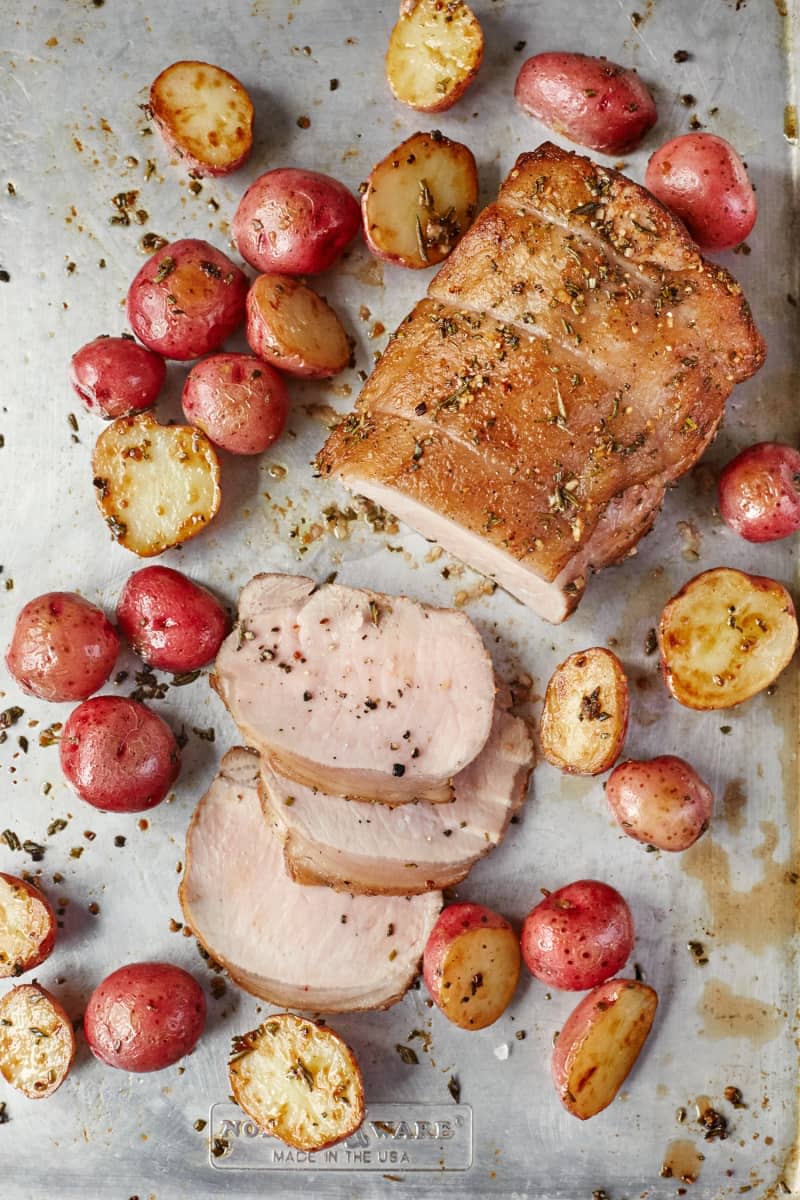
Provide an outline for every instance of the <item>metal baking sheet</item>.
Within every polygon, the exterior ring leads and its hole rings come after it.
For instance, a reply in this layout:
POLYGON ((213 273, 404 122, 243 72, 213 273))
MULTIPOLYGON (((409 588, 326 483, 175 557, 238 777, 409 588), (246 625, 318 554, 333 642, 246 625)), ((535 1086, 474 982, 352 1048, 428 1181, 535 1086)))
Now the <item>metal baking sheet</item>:
MULTIPOLYGON (((349 499, 311 474, 330 411, 346 411, 387 334, 423 291, 426 276, 380 265, 359 246, 320 283, 356 338, 357 366, 331 384, 295 386, 289 434, 260 460, 223 461, 223 511, 208 532, 164 559, 218 590, 233 606, 240 586, 258 569, 300 571, 464 607, 485 635, 502 673, 532 678, 532 715, 552 667, 571 651, 602 642, 622 656, 632 683, 631 757, 679 751, 713 784, 717 807, 711 831, 684 855, 649 854, 621 834, 608 816, 599 780, 569 780, 540 764, 521 822, 457 891, 521 920, 540 892, 581 876, 603 877, 627 895, 638 923, 634 960, 662 1000, 652 1039, 616 1103, 589 1123, 575 1122, 557 1104, 547 1071, 552 1039, 576 1000, 524 977, 512 1008, 490 1029, 468 1035, 448 1026, 415 989, 391 1011, 332 1020, 362 1060, 372 1124, 390 1105, 393 1159, 354 1162, 276 1162, 277 1144, 241 1127, 231 1143, 226 1059, 230 1036, 256 1024, 266 1006, 214 978, 192 940, 173 928, 187 819, 236 732, 203 678, 151 701, 189 740, 174 800, 139 818, 98 814, 72 797, 60 775, 55 746, 39 746, 39 734, 70 709, 29 700, 2 674, 3 705, 25 708, 0 748, 0 825, 46 848, 41 863, 0 843, 0 870, 36 872, 62 910, 59 947, 37 974, 78 1019, 93 986, 125 961, 164 957, 190 968, 208 989, 210 1024, 198 1050, 178 1067, 133 1077, 95 1063, 81 1038, 74 1072, 54 1098, 34 1104, 0 1084, 9 1122, 0 1127, 3 1199, 272 1197, 476 1196, 539 1200, 640 1197, 782 1195, 796 1187, 798 979, 795 949, 797 846, 796 671, 789 669, 772 691, 729 713, 692 713, 669 702, 644 644, 665 600, 699 569, 728 563, 796 583, 796 542, 749 547, 723 527, 715 510, 714 475, 735 450, 760 438, 797 438, 797 148, 785 134, 798 15, 787 0, 535 0, 474 0, 487 36, 486 60, 475 85, 451 112, 429 119, 393 103, 383 77, 383 56, 395 6, 347 0, 165 0, 42 0, 35 4, 0 4, 0 222, 2 403, 0 633, 5 644, 21 603, 47 589, 77 589, 110 610, 136 559, 111 542, 94 506, 90 459, 99 424, 79 407, 66 382, 69 354, 97 333, 123 331, 125 288, 142 261, 141 235, 205 236, 224 249, 238 195, 264 168, 298 164, 330 172, 355 189, 374 162, 413 130, 435 126, 470 145, 479 160, 483 199, 491 198, 517 155, 547 135, 512 102, 515 73, 526 55, 543 49, 579 49, 635 65, 657 94, 660 123, 626 167, 641 180, 648 152, 695 121, 735 143, 758 189, 760 219, 747 247, 722 257, 744 285, 770 349, 766 366, 733 396, 723 431, 704 461, 669 494, 660 522, 633 559, 593 580, 575 617, 553 629, 407 530, 329 514, 349 499), (140 107, 158 70, 179 58, 205 58, 237 73, 256 101, 257 141, 250 163, 234 176, 192 189, 185 170, 168 155, 140 107), (703 1096, 728 1119, 728 1138, 706 1141, 694 1113, 703 1096), (133 190, 143 223, 113 224, 115 194, 133 190), (396 1044, 416 1047, 418 1065, 401 1062, 396 1044), (441 1124, 461 1115, 466 1119, 444 1141, 441 1124), (734 1108, 724 1094, 739 1087, 746 1107, 734 1108), (692 940, 704 946, 706 965, 694 962, 692 940), (699 1177, 691 1186, 674 1177, 691 1168, 699 1177), (452 1077, 461 1085, 459 1106, 447 1087, 452 1077)), ((159 415, 178 418, 182 368, 174 365, 159 415)), ((131 691, 137 664, 123 656, 130 677, 110 690, 131 691)))

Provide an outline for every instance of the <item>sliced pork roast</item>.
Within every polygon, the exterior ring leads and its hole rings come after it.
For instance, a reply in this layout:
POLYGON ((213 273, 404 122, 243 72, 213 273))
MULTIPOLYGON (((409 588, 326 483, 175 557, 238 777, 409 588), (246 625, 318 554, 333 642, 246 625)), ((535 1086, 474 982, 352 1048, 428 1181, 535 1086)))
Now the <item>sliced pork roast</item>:
POLYGON ((241 592, 238 624, 222 646, 215 665, 214 683, 248 745, 267 755, 277 770, 288 778, 333 795, 396 804, 422 799, 437 802, 452 800, 452 778, 479 755, 489 736, 494 711, 495 687, 492 664, 477 629, 463 613, 420 605, 412 600, 330 584, 318 587, 308 578, 266 573, 251 580, 241 592))
POLYGON ((281 842, 263 815, 257 788, 260 761, 255 753, 238 747, 224 755, 219 774, 197 808, 187 833, 186 868, 180 897, 186 921, 203 946, 242 988, 276 1005, 313 1011, 340 1012, 388 1007, 404 994, 417 972, 421 955, 443 901, 439 891, 415 897, 353 896, 337 893, 326 887, 303 886, 292 881, 285 868, 281 842))
POLYGON ((454 801, 447 805, 420 803, 400 806, 366 805, 314 792, 283 777, 262 760, 261 794, 266 816, 273 821, 283 840, 287 866, 292 877, 300 883, 326 883, 339 890, 373 894, 410 894, 453 885, 464 879, 473 864, 500 842, 513 815, 524 801, 535 756, 531 735, 525 722, 509 714, 498 702, 489 739, 478 757, 454 777, 454 801))
POLYGON ((356 410, 334 430, 318 458, 319 470, 381 505, 508 590, 551 622, 562 621, 579 601, 588 574, 628 554, 653 522, 667 485, 691 467, 714 437, 731 387, 758 369, 766 353, 739 285, 722 267, 704 260, 683 226, 644 189, 611 169, 547 143, 519 158, 497 198, 480 216, 429 286, 428 295, 402 323, 360 395, 356 410))

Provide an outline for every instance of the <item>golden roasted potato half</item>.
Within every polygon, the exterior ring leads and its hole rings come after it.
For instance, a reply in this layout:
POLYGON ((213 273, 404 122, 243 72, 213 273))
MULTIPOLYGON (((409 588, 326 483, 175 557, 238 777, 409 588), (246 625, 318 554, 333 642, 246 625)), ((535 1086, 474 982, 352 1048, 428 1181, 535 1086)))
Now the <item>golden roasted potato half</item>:
POLYGON ((52 951, 55 942, 57 923, 53 908, 43 893, 33 885, 20 878, 0 872, 0 978, 15 977, 43 963, 52 951))
POLYGON ((564 1107, 582 1121, 594 1116, 610 1104, 633 1067, 651 1028, 658 1003, 657 993, 644 983, 627 979, 613 979, 598 986, 585 997, 572 1012, 556 1040, 551 1062, 552 1077, 564 1107))
POLYGON ((662 613, 658 629, 662 672, 669 691, 682 705, 699 710, 721 709, 736 706, 769 686, 790 662, 797 646, 798 628, 793 602, 787 590, 777 581, 728 568, 713 568, 693 578, 668 602, 662 613))
POLYGON ((162 71, 151 86, 149 104, 153 119, 168 146, 184 158, 188 167, 196 174, 213 176, 230 173, 243 164, 250 152, 253 140, 253 104, 245 88, 233 75, 219 67, 200 61, 178 61, 162 71))
POLYGON ((546 759, 561 770, 569 774, 594 775, 609 769, 621 753, 627 731, 629 711, 628 684, 622 665, 616 655, 603 647, 593 647, 571 655, 557 667, 547 686, 540 728, 541 748, 546 759))
POLYGON ((422 269, 439 263, 447 257, 473 221, 477 207, 478 181, 475 159, 468 147, 434 132, 413 134, 375 166, 370 174, 362 200, 362 211, 365 235, 369 248, 377 257, 412 269, 422 269))
POLYGON ((9 1084, 31 1099, 47 1098, 56 1090, 67 1076, 75 1056, 76 1042, 71 1021, 60 1003, 43 988, 34 983, 16 986, 0 999, 0 1073, 9 1084))
POLYGON ((386 76, 395 98, 417 110, 434 113, 449 109, 460 97, 474 79, 482 62, 484 46, 483 32, 475 15, 463 0, 403 0, 398 21, 392 31, 386 56, 386 76))
POLYGON ((347 1138, 359 1128, 365 1115, 362 1077, 355 1057, 346 1044, 330 1029, 289 1013, 269 1017, 259 1028, 234 1040, 233 1055, 229 1063, 229 1078, 234 1099, 259 1127, 293 1147, 304 1150, 319 1150, 347 1138))
POLYGON ((149 557, 181 544, 200 533, 216 514, 220 505, 219 462, 211 441, 198 429, 191 426, 162 426, 148 413, 114 420, 99 436, 93 458, 94 485, 98 507, 113 535, 121 545, 142 557, 149 557))
POLYGON ((341 372, 348 364, 352 351, 347 334, 337 314, 324 298, 297 278, 274 274, 262 274, 254 281, 247 295, 246 310, 246 336, 251 349, 266 362, 291 375, 313 378, 328 378, 341 372))

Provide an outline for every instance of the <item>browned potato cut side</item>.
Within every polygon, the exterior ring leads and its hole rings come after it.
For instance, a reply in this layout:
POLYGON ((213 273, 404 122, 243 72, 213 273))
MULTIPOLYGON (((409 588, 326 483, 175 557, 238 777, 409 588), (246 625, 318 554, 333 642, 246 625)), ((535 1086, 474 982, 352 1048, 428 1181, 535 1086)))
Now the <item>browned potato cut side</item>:
POLYGON ((0 872, 0 978, 16 977, 42 963, 51 952, 55 941, 56 921, 54 911, 44 895, 32 885, 23 880, 0 872))
POLYGON ((363 1084, 357 1061, 348 1046, 332 1030, 288 1013, 271 1017, 255 1030, 235 1040, 233 1056, 229 1064, 229 1079, 235 1101, 264 1131, 301 1150, 319 1150, 347 1138, 361 1125, 364 1114, 363 1084))
POLYGON ((540 728, 542 752, 551 764, 570 774, 595 775, 610 768, 621 752, 627 731, 629 710, 628 684, 622 665, 616 655, 601 647, 594 647, 573 654, 557 667, 547 686, 540 728))
POLYGON ((71 1021, 61 1005, 51 994, 36 984, 26 984, 14 988, 0 1000, 0 1073, 9 1084, 31 1099, 47 1098, 56 1090, 67 1076, 75 1056, 76 1042, 71 1021))
POLYGON ((252 146, 253 104, 243 85, 230 73, 216 66, 201 61, 179 61, 166 68, 151 85, 150 106, 153 117, 169 146, 185 157, 195 173, 218 175, 229 173, 241 165, 247 157, 252 146))
POLYGON ((517 986, 520 970, 520 951, 517 937, 511 928, 479 928, 458 934, 453 940, 442 961, 438 1004, 450 1021, 462 1028, 473 1030, 482 1029, 497 1020, 510 1003, 517 986))
POLYGON ((633 1067, 651 1028, 658 1002, 656 991, 644 984, 631 980, 612 980, 595 989, 575 1009, 557 1038, 552 1061, 553 1078, 565 1107, 581 1120, 591 1118, 610 1104, 633 1067))
POLYGON ((266 274, 258 277, 248 293, 246 335, 252 350, 264 360, 291 374, 303 377, 324 378, 337 374, 347 366, 351 355, 351 346, 345 330, 337 315, 324 298, 299 280, 286 276, 266 274))
POLYGON ((697 575, 669 601, 662 612, 658 632, 664 678, 672 695, 685 706, 699 710, 720 709, 737 705, 768 687, 790 662, 797 645, 798 629, 794 606, 788 591, 777 581, 728 568, 716 568, 697 575))
POLYGON ((460 0, 403 0, 400 17, 392 31, 386 56, 386 76, 395 98, 415 109, 427 112, 439 112, 450 108, 469 86, 477 73, 483 59, 484 39, 480 24, 468 5, 460 0))
POLYGON ((400 145, 372 169, 362 201, 365 235, 370 249, 379 257, 413 269, 421 269, 441 262, 448 256, 473 220, 477 206, 478 182, 475 158, 466 146, 435 132, 415 134, 400 145))
POLYGON ((179 545, 201 532, 217 512, 220 504, 219 461, 211 443, 201 431, 191 426, 161 426, 149 413, 115 420, 98 438, 93 459, 94 486, 99 509, 116 540, 126 548, 143 557, 156 555, 171 547, 179 545))

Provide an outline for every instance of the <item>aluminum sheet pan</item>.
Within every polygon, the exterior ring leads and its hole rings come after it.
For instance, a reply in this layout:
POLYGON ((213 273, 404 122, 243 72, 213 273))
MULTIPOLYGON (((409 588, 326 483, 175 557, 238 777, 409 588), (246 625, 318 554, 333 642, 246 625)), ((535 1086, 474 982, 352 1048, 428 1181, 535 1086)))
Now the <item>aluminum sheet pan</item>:
MULTIPOLYGON (((678 750, 712 783, 717 800, 712 830, 684 856, 645 853, 610 822, 599 781, 571 780, 540 764, 521 823, 457 892, 521 919, 542 889, 585 876, 602 876, 627 895, 638 923, 634 960, 661 997, 658 1020, 645 1053, 613 1106, 584 1125, 560 1109, 549 1080, 550 1043, 576 1000, 523 978, 513 1006, 493 1028, 467 1035, 447 1025, 415 989, 391 1011, 333 1020, 361 1059, 372 1112, 397 1119, 388 1148, 375 1121, 349 1149, 352 1164, 280 1161, 278 1144, 232 1118, 225 1067, 230 1036, 256 1024, 265 1008, 231 985, 217 998, 194 941, 173 930, 187 819, 236 732, 203 678, 152 702, 189 739, 175 800, 139 818, 99 814, 74 799, 60 776, 55 747, 39 747, 38 734, 69 710, 27 699, 3 674, 4 703, 26 710, 1 746, 0 825, 46 847, 39 865, 0 842, 0 870, 34 870, 63 909, 60 945, 37 975, 78 1018, 95 983, 123 961, 164 957, 191 968, 208 988, 210 1025, 196 1054, 165 1072, 133 1077, 100 1066, 81 1040, 75 1070, 54 1098, 34 1104, 0 1083, 9 1121, 0 1127, 0 1195, 4 1200, 127 1197, 491 1197, 587 1200, 596 1192, 620 1199, 786 1194, 796 1183, 798 984, 795 944, 797 861, 796 671, 787 671, 773 691, 727 713, 693 713, 669 702, 644 643, 665 600, 699 569, 728 563, 796 583, 796 541, 751 548, 723 527, 715 511, 714 474, 735 450, 763 437, 794 440, 798 435, 796 149, 783 132, 798 19, 786 0, 597 0, 579 5, 556 0, 475 0, 488 42, 478 82, 451 112, 428 120, 391 101, 382 64, 394 6, 354 0, 161 0, 55 0, 0 6, 0 221, 2 401, 0 633, 5 644, 20 604, 46 589, 77 589, 112 612, 121 584, 138 562, 110 540, 94 506, 90 458, 99 423, 81 410, 66 381, 69 354, 94 335, 126 329, 122 303, 147 230, 169 238, 203 235, 225 248, 229 221, 244 186, 266 167, 299 164, 330 172, 355 189, 376 160, 415 129, 435 126, 470 145, 479 160, 483 200, 491 198, 517 155, 547 135, 512 102, 513 80, 526 54, 556 47, 604 54, 637 67, 658 94, 659 125, 627 167, 640 180, 651 149, 696 121, 737 145, 757 186, 761 214, 749 247, 722 257, 745 286, 769 348, 767 364, 731 400, 725 426, 705 461, 671 492, 657 527, 635 558, 593 580, 578 613, 563 628, 549 628, 502 592, 485 596, 481 580, 404 529, 372 532, 363 520, 327 522, 322 510, 347 498, 313 476, 309 461, 324 439, 326 414, 347 409, 360 383, 354 369, 332 384, 296 386, 289 434, 260 461, 224 461, 222 514, 203 536, 165 558, 235 601, 239 587, 257 570, 304 571, 467 608, 491 646, 501 672, 533 677, 532 714, 553 666, 571 651, 601 642, 616 648, 631 676, 633 703, 627 753, 638 758, 678 750), (193 191, 139 109, 157 72, 180 57, 206 59, 235 71, 254 96, 258 127, 254 156, 241 172, 193 191), (704 1096, 729 1119, 728 1139, 705 1142, 693 1105, 704 1096), (133 189, 146 224, 112 225, 112 196, 133 189), (666 1160, 681 1173, 679 1139, 700 1171, 693 1186, 659 1174, 666 1160), (394 1047, 415 1045, 420 1064, 405 1065, 394 1047), (708 964, 697 966, 687 944, 703 944, 708 964), (723 1095, 738 1086, 746 1107, 734 1108, 723 1095), (221 1158, 210 1154, 209 1134, 223 1136, 221 1158), (460 1106, 448 1094, 451 1076, 460 1082, 460 1106), (59 816, 68 828, 47 835, 59 816)), ((426 276, 378 264, 358 247, 321 284, 357 339, 357 369, 367 370, 389 331, 424 290, 426 276)), ((161 417, 178 417, 182 368, 172 366, 161 417)))

